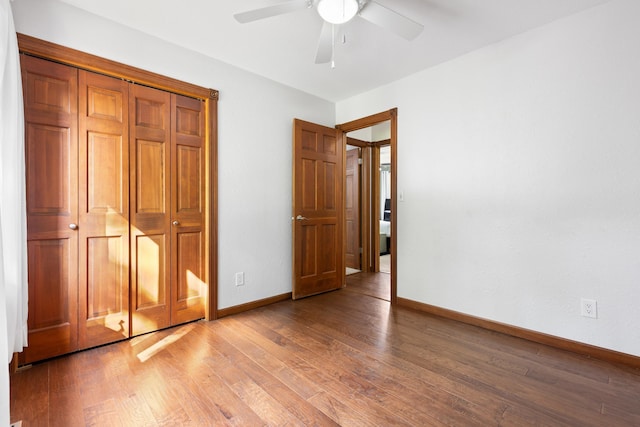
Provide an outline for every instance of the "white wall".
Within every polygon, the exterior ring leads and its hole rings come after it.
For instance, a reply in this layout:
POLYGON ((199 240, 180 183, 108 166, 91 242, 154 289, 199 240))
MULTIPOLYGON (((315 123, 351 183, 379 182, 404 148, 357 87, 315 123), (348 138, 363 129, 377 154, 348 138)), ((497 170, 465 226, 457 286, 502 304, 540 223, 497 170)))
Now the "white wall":
POLYGON ((363 141, 369 142, 373 141, 372 131, 372 127, 368 127, 362 129, 356 130, 348 133, 347 136, 351 138, 357 139, 363 141))
POLYGON ((391 133, 390 121, 386 121, 381 123, 365 128, 349 132, 347 137, 349 137, 369 142, 380 141, 390 139, 391 133))
POLYGON ((291 159, 292 121, 294 117, 330 126, 334 124, 335 106, 331 103, 141 33, 95 16, 66 4, 51 0, 15 0, 12 5, 17 31, 56 43, 195 84, 220 90, 219 119, 219 309, 280 294, 291 292, 291 159), (234 272, 245 271, 245 286, 234 286, 234 272))
POLYGON ((529 329, 640 356, 640 70, 640 1, 617 0, 471 53, 444 64, 337 104, 337 123, 341 123, 398 106, 398 189, 405 197, 398 207, 398 296, 529 329), (598 300, 598 319, 580 317, 580 297, 598 300))

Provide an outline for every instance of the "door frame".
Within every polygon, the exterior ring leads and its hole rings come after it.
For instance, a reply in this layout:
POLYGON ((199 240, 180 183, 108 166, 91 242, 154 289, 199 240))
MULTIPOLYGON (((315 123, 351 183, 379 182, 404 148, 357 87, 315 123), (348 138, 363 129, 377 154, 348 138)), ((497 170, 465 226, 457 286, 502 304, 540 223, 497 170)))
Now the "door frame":
POLYGON ((205 255, 206 262, 205 275, 208 291, 205 297, 205 319, 214 320, 218 318, 217 298, 218 290, 218 217, 217 213, 218 199, 217 155, 218 137, 218 107, 219 93, 217 89, 206 88, 96 56, 17 32, 19 51, 29 55, 117 78, 162 90, 202 100, 205 104, 205 173, 206 178, 205 189, 206 198, 204 207, 205 213, 206 241, 205 248, 209 251, 205 255))
MULTIPOLYGON (((391 266, 391 296, 390 300, 391 304, 397 304, 397 202, 397 107, 389 110, 344 123, 336 125, 336 129, 342 131, 345 135, 350 132, 373 126, 380 123, 390 121, 390 134, 391 160, 391 266)), ((347 238, 344 232, 343 241, 347 238)), ((346 168, 343 173, 346 174, 346 168)))

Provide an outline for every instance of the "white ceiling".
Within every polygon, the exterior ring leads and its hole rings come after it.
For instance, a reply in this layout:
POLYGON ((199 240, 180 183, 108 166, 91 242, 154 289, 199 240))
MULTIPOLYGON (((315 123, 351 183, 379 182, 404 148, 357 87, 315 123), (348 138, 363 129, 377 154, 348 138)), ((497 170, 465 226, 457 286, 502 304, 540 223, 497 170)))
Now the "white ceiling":
POLYGON ((414 41, 408 41, 358 17, 343 27, 348 43, 338 45, 335 54, 337 68, 333 69, 327 64, 314 64, 318 36, 323 22, 314 8, 244 24, 237 23, 232 14, 278 3, 282 0, 124 0, 61 0, 67 3, 141 31, 331 101, 338 101, 388 83, 481 47, 610 0, 375 0, 379 3, 423 24, 425 29, 414 41))

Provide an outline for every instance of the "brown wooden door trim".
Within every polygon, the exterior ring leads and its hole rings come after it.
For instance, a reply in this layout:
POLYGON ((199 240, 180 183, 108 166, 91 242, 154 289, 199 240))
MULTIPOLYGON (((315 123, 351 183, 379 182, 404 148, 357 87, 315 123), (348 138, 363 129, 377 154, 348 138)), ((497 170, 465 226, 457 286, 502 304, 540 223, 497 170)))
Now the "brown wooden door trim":
POLYGON ((391 244, 391 304, 397 304, 397 223, 396 219, 397 215, 397 115, 397 107, 389 110, 341 124, 336 125, 336 129, 340 130, 345 134, 357 130, 372 126, 381 122, 390 121, 390 142, 392 155, 391 156, 391 244))
POLYGON ((218 99, 218 91, 214 89, 209 89, 117 62, 26 35, 17 32, 18 43, 20 52, 69 65, 82 69, 119 78, 170 92, 201 99, 218 99))
POLYGON ((208 261, 205 266, 205 276, 209 282, 208 293, 205 297, 205 319, 214 320, 218 318, 218 308, 217 304, 218 298, 218 154, 218 91, 211 89, 210 97, 205 100, 205 115, 207 122, 205 130, 206 147, 205 154, 205 173, 207 177, 205 185, 205 203, 206 207, 205 218, 205 226, 208 230, 208 243, 205 247, 205 256, 208 261))
POLYGON ((206 199, 205 204, 207 208, 205 217, 207 242, 205 246, 207 252, 206 279, 208 286, 208 295, 205 313, 208 320, 217 319, 217 297, 218 293, 217 266, 217 253, 218 249, 217 234, 218 189, 217 160, 217 119, 219 92, 215 89, 206 88, 188 83, 103 58, 53 43, 18 33, 17 37, 20 52, 33 56, 122 79, 143 85, 203 100, 205 104, 206 116, 206 150, 205 154, 206 162, 206 199))

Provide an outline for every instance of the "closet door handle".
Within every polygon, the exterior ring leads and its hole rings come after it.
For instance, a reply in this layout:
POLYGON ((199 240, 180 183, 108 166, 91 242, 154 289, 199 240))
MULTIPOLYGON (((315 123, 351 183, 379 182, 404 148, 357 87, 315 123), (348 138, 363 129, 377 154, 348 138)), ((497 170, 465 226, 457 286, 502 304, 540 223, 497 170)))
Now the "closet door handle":
POLYGON ((296 220, 300 221, 305 220, 309 219, 301 215, 297 215, 296 220))
POLYGON ((179 226, 180 224, 181 223, 177 220, 174 220, 172 223, 173 226, 179 226))
POLYGON ((70 223, 72 224, 69 224, 69 228, 72 230, 76 230, 78 229, 78 225, 74 223, 70 223))

